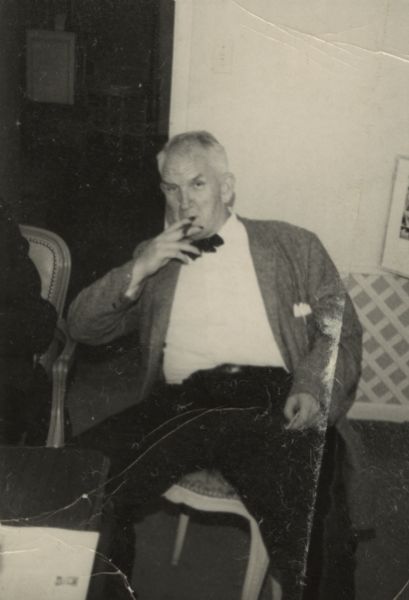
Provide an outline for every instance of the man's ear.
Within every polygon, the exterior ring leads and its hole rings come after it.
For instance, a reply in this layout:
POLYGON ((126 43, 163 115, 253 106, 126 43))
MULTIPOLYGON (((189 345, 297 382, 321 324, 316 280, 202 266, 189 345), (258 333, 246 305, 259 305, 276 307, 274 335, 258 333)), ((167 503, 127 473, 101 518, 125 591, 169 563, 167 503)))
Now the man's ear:
POLYGON ((234 198, 235 186, 235 178, 233 174, 229 172, 223 174, 223 178, 221 188, 221 192, 222 200, 224 204, 228 205, 232 204, 234 198))

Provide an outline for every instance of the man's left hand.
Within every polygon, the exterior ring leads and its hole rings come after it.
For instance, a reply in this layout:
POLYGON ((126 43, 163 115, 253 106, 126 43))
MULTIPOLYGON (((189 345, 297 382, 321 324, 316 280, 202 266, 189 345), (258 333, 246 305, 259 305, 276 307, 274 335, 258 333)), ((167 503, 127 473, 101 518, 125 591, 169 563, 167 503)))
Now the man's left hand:
POLYGON ((289 396, 284 407, 284 415, 288 422, 285 429, 292 430, 301 430, 317 426, 322 422, 323 416, 321 411, 319 402, 309 393, 297 393, 289 396))

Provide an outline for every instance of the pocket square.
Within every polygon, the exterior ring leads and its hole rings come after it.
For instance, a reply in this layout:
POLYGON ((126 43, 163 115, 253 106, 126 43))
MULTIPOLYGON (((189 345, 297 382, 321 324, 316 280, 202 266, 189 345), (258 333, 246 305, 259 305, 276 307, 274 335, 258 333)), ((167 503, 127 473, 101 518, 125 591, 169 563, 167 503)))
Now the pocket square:
POLYGON ((293 311, 294 317, 298 318, 301 317, 305 317, 312 313, 312 310, 309 304, 305 303, 299 303, 293 305, 293 311))

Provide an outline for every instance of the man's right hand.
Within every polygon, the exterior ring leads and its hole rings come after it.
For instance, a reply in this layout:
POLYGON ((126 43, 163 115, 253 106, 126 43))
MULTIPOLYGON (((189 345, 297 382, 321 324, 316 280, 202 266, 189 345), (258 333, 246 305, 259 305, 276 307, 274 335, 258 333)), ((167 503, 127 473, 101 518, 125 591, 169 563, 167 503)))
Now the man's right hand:
POLYGON ((185 252, 200 256, 200 251, 188 241, 190 237, 201 230, 200 226, 196 228, 188 217, 176 222, 167 228, 160 234, 145 244, 144 249, 135 260, 131 276, 131 281, 125 296, 132 298, 137 291, 141 283, 149 276, 155 273, 172 259, 176 259, 187 264, 189 259, 185 252))

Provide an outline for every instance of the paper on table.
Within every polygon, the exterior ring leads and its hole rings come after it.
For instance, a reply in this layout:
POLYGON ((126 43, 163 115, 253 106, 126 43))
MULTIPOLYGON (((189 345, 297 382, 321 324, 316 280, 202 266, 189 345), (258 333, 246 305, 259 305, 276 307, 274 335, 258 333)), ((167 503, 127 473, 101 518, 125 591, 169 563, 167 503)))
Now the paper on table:
POLYGON ((42 527, 22 527, 0 526, 0 599, 5 600, 62 600, 85 600, 99 536, 98 532, 79 531, 42 527))

